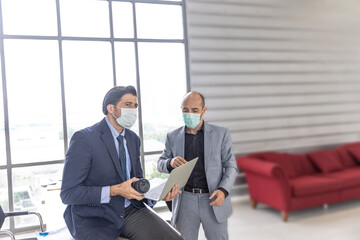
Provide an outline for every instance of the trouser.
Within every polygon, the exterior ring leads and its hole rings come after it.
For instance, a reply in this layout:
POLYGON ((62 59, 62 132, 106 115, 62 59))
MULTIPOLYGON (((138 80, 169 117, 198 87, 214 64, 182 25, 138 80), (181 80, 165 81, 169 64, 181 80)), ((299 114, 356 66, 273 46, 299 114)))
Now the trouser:
POLYGON ((123 230, 120 237, 124 237, 129 239, 140 240, 183 240, 183 238, 177 233, 163 220, 158 216, 145 207, 139 209, 135 207, 131 205, 125 209, 125 217, 124 221, 123 230))
POLYGON ((182 197, 178 214, 176 222, 176 227, 181 233, 185 240, 197 240, 198 238, 200 224, 202 224, 203 230, 204 228, 205 235, 208 240, 228 240, 227 221, 223 223, 220 223, 217 221, 211 206, 210 207, 209 193, 197 194, 192 193, 184 191, 182 197))

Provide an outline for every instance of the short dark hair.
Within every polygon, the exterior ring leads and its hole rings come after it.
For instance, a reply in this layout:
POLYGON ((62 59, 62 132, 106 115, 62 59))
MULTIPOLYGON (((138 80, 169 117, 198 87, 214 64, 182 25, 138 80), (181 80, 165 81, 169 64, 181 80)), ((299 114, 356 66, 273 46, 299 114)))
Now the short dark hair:
POLYGON ((107 92, 104 98, 102 108, 104 114, 107 115, 108 113, 107 107, 109 104, 116 105, 121 99, 125 94, 132 94, 133 96, 137 96, 137 93, 135 87, 131 86, 117 86, 115 87, 114 87, 107 92))

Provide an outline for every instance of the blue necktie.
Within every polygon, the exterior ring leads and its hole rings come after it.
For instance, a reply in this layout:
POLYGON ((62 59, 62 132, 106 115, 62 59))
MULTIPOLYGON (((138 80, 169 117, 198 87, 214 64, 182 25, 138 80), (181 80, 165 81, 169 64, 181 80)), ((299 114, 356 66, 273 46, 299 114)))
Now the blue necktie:
POLYGON ((124 179, 127 180, 127 176, 126 163, 126 154, 124 144, 124 137, 121 135, 120 134, 117 138, 117 139, 119 143, 119 157, 123 173, 124 179))

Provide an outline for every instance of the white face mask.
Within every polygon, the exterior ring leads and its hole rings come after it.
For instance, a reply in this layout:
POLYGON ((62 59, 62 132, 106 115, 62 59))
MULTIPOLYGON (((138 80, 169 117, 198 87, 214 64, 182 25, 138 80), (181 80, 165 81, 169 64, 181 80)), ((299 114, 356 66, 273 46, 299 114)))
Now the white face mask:
MULTIPOLYGON (((113 116, 116 120, 119 125, 125 128, 131 128, 135 123, 137 119, 137 109, 135 108, 121 108, 121 116, 117 118, 112 114, 113 116)), ((118 106, 113 105, 116 107, 118 106)))

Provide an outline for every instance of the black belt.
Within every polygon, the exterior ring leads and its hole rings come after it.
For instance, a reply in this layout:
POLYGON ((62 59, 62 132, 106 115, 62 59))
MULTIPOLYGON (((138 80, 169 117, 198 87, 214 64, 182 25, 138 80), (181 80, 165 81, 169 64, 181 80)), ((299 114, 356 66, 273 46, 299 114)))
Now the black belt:
POLYGON ((184 187, 184 191, 185 191, 193 193, 197 193, 200 194, 205 193, 209 193, 209 189, 207 188, 191 188, 187 186, 184 187))

